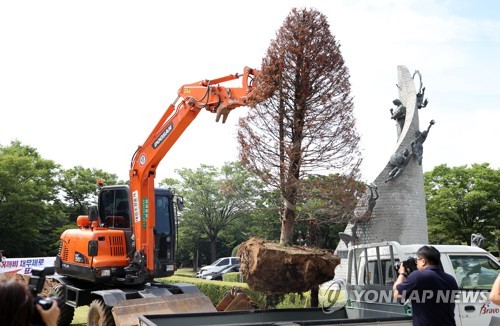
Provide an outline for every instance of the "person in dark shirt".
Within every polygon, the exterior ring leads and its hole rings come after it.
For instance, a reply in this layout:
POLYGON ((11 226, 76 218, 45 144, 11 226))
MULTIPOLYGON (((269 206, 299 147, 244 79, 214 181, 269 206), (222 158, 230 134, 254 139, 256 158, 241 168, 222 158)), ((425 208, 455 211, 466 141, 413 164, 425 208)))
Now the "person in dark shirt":
POLYGON ((418 326, 426 326, 437 325, 442 326, 449 325, 456 326, 454 315, 455 304, 454 301, 455 297, 458 292, 458 285, 454 277, 446 273, 442 270, 440 258, 440 252, 435 248, 431 246, 423 246, 417 252, 417 258, 415 258, 418 271, 413 272, 408 275, 402 263, 398 271, 399 275, 397 280, 393 286, 394 297, 399 299, 410 300, 412 305, 413 325, 418 326))

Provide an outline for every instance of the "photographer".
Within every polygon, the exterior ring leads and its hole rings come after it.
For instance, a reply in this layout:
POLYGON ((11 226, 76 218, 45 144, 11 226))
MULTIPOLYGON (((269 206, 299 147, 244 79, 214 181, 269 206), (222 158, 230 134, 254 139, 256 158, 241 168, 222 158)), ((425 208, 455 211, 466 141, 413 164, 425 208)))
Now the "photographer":
MULTIPOLYGON (((14 280, 1 279, 0 282, 0 325, 5 326, 28 326, 30 324, 34 310, 33 298, 31 293, 27 287, 14 280)), ((49 310, 44 310, 40 305, 36 305, 36 308, 46 326, 53 326, 57 325, 57 318, 58 320, 60 310, 55 300, 49 310)))
POLYGON ((454 299, 455 295, 458 291, 458 286, 454 277, 444 272, 441 267, 440 252, 435 248, 431 246, 423 246, 417 251, 415 261, 418 270, 413 272, 407 270, 403 264, 401 264, 398 271, 399 275, 393 287, 394 298, 410 299, 412 304, 413 325, 456 325, 454 315, 454 299))

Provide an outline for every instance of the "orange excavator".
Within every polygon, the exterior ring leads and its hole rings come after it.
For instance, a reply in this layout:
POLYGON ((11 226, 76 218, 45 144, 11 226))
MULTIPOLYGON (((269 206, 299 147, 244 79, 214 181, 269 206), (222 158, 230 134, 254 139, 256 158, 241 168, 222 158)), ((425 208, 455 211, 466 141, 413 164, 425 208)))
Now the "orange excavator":
POLYGON ((55 261, 56 279, 59 283, 51 293, 64 301, 58 325, 70 325, 76 307, 90 305, 87 325, 137 325, 138 315, 192 312, 214 312, 214 305, 195 286, 188 284, 167 284, 153 281, 157 277, 172 276, 176 268, 174 263, 176 237, 175 212, 183 206, 182 199, 177 197, 168 189, 155 188, 154 181, 157 167, 166 154, 203 108, 216 115, 216 121, 225 122, 230 111, 238 107, 248 105, 255 90, 254 80, 259 71, 245 66, 243 74, 232 74, 220 78, 183 85, 178 91, 178 97, 167 109, 142 146, 138 147, 132 158, 129 185, 99 186, 98 205, 88 208, 88 214, 77 218, 78 229, 66 230, 60 237, 60 247, 55 261), (241 87, 229 87, 221 84, 242 78, 241 87))

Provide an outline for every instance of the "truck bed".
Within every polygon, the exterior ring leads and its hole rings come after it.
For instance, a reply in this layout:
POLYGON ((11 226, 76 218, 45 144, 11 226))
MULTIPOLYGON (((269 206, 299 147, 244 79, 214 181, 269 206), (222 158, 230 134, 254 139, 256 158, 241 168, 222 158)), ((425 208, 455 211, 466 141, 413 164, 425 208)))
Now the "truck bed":
POLYGON ((169 314, 171 315, 147 315, 139 317, 139 326, 159 326, 176 325, 180 326, 189 325, 236 325, 240 326, 245 325, 353 325, 378 325, 407 326, 412 324, 412 317, 389 317, 357 319, 348 319, 345 307, 329 314, 325 313, 321 308, 305 308, 303 309, 286 309, 264 310, 203 313, 169 314))

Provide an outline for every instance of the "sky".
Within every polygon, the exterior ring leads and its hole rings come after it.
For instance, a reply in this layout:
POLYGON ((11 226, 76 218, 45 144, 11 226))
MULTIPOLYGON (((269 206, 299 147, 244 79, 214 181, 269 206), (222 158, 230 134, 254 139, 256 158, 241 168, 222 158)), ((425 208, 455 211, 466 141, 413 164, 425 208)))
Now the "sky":
MULTIPOLYGON (((458 166, 487 162, 494 168, 500 168, 500 154, 497 143, 500 136, 500 1, 375 0, 371 1, 303 0, 274 1, 254 0, 188 1, 94 1, 21 1, 0 0, 0 145, 7 146, 14 140, 37 149, 43 158, 52 160, 67 169, 77 166, 101 169, 127 181, 132 154, 144 141, 177 94, 181 85, 241 72, 245 66, 259 68, 267 49, 293 7, 316 9, 327 17, 351 76, 350 81, 363 161, 361 168, 363 182, 372 182, 381 172, 396 148, 397 132, 389 111, 397 97, 397 65, 405 65, 411 72, 420 71, 429 104, 420 111, 420 130, 425 129, 431 119, 436 121, 424 145, 423 170, 428 172, 438 165, 458 166)), ((196 168, 203 164, 217 166, 239 159, 236 135, 238 118, 246 115, 248 108, 241 107, 231 112, 225 125, 215 122, 215 115, 203 111, 166 155, 157 170, 156 180, 176 176, 175 169, 196 168)))

